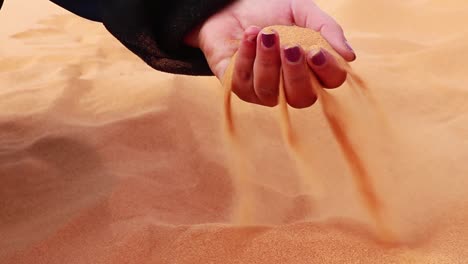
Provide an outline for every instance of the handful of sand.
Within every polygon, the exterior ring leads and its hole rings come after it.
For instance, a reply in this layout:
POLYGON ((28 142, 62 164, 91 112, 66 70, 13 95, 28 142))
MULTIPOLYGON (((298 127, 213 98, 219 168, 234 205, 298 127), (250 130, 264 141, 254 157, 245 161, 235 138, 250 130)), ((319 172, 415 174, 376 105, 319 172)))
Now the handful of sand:
MULTIPOLYGON (((281 45, 300 45, 305 51, 309 51, 313 49, 317 49, 321 48, 325 49, 331 53, 335 55, 336 53, 329 43, 324 39, 320 33, 307 28, 297 27, 299 26, 293 26, 275 25, 264 28, 266 31, 270 30, 275 31, 279 34, 281 45)), ((227 69, 225 74, 223 83, 229 88, 230 85, 225 84, 231 84, 234 65, 235 60, 237 56, 237 52, 233 57, 230 64, 227 69)), ((339 62, 343 61, 340 56, 335 56, 339 62)))

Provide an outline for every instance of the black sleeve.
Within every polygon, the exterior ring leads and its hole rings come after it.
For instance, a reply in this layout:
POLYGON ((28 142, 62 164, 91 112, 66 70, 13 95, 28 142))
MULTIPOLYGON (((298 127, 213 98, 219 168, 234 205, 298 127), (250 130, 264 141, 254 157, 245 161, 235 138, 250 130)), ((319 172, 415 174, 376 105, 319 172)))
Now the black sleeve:
POLYGON ((234 0, 101 0, 102 8, 102 20, 106 28, 124 45, 152 67, 158 70, 173 73, 191 75, 213 75, 201 50, 186 46, 183 41, 185 36, 198 25, 210 16, 234 0))
POLYGON ((99 0, 50 0, 54 3, 81 17, 98 22, 102 22, 102 14, 100 2, 99 0))
POLYGON ((213 75, 201 50, 186 46, 183 41, 184 37, 192 30, 210 16, 235 0, 50 0, 58 5, 82 17, 103 23, 107 30, 129 49, 154 69, 171 73, 191 75, 213 75))

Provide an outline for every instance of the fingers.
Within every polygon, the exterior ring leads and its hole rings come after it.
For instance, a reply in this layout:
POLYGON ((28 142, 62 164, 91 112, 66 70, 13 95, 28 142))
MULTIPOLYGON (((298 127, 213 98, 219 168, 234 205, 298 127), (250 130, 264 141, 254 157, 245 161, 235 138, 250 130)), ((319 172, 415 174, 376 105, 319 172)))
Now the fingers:
POLYGON ((279 42, 279 38, 277 32, 268 32, 262 31, 259 35, 257 42, 256 58, 254 62, 254 90, 258 98, 264 106, 274 106, 278 104, 279 80, 281 65, 279 42))
POLYGON ((322 35, 339 54, 347 61, 352 61, 356 59, 356 54, 348 42, 341 27, 334 19, 324 12, 315 4, 309 0, 296 0, 291 7, 294 19, 294 20, 298 26, 310 28, 316 31, 320 31, 322 35))
POLYGON ((342 28, 334 20, 330 18, 326 23, 322 25, 320 31, 322 35, 339 54, 347 61, 353 61, 356 59, 356 55, 354 51, 348 42, 345 37, 342 28))
POLYGON ((307 64, 303 49, 299 46, 291 46, 284 48, 281 54, 283 75, 284 77, 285 95, 289 105, 295 108, 304 108, 312 105, 317 101, 317 97, 311 85, 310 78, 310 70, 307 64))
POLYGON ((232 80, 232 90, 240 99, 248 102, 253 103, 259 104, 260 102, 254 90, 253 73, 253 68, 256 55, 256 45, 257 37, 261 29, 253 26, 248 28, 245 32, 239 48, 237 57, 235 63, 232 80))
POLYGON ((233 73, 232 86, 233 92, 241 99, 248 102, 269 106, 273 106, 277 105, 279 92, 279 76, 281 65, 281 61, 279 51, 279 39, 276 32, 260 32, 259 27, 250 27, 245 32, 239 48, 233 73))
POLYGON ((306 108, 316 103, 317 97, 310 81, 311 69, 324 88, 336 88, 343 84, 347 76, 346 70, 342 69, 333 55, 324 49, 314 50, 306 54, 300 46, 291 46, 280 49, 280 40, 276 32, 261 32, 258 27, 250 27, 245 32, 239 48, 233 73, 232 86, 233 92, 241 99, 248 102, 268 106, 274 106, 278 103, 280 71, 283 71, 285 95, 289 105, 295 108, 306 108))
POLYGON ((307 62, 309 66, 315 74, 319 80, 325 88, 336 88, 342 85, 345 81, 347 76, 347 72, 339 65, 334 56, 324 49, 310 51, 307 58, 307 62))

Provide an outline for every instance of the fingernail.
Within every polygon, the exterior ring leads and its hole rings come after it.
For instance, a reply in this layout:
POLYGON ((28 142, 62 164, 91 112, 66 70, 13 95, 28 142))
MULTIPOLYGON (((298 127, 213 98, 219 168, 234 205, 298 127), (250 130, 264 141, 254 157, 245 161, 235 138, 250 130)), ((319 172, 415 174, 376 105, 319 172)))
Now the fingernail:
POLYGON ((301 51, 299 47, 297 46, 291 46, 293 47, 288 47, 284 49, 286 59, 290 62, 294 63, 299 61, 301 57, 301 51))
POLYGON ((313 55, 311 59, 313 64, 317 66, 321 66, 325 64, 326 60, 326 58, 324 52, 321 50, 319 50, 313 55))
POLYGON ((266 48, 270 48, 274 46, 276 41, 276 37, 274 33, 266 33, 262 32, 261 39, 261 40, 263 44, 266 48))
POLYGON ((357 59, 356 58, 356 55, 354 50, 351 46, 346 40, 345 43, 344 41, 346 48, 347 46, 347 49, 353 53, 353 60, 357 59))
POLYGON ((349 49, 348 50, 354 53, 354 51, 350 44, 349 45, 348 41, 346 41, 344 42, 345 46, 349 49))

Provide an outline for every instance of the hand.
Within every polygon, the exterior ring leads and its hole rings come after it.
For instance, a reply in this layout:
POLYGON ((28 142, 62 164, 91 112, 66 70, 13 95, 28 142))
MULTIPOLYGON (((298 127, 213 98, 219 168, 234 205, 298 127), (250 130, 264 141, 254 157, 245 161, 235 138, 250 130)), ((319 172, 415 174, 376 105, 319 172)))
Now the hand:
POLYGON ((280 47, 280 39, 276 32, 263 32, 262 28, 272 25, 295 25, 320 31, 322 35, 338 53, 347 61, 352 61, 357 57, 347 42, 342 29, 330 16, 325 13, 311 0, 239 0, 206 20, 198 29, 187 36, 186 42, 190 45, 201 48, 213 73, 221 80, 234 53, 238 50, 238 56, 234 67, 232 84, 233 92, 241 99, 248 102, 268 106, 275 106, 278 102, 279 82, 280 70, 283 70, 286 98, 290 106, 297 108, 304 108, 312 105, 317 99, 309 81, 311 70, 325 88, 337 88, 346 80, 346 72, 339 67, 334 57, 324 49, 317 50, 306 54, 300 46, 280 47), (234 39, 240 40, 240 44, 227 41, 234 39))

